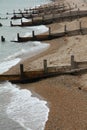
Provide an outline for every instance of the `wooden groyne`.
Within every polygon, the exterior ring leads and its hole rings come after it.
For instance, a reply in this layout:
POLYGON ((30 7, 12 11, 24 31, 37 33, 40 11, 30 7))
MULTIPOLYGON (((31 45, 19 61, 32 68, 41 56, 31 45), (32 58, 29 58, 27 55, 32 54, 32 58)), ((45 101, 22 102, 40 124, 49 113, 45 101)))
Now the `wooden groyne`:
POLYGON ((63 75, 79 75, 87 73, 87 61, 80 62, 76 62, 74 59, 74 57, 72 54, 71 59, 71 65, 63 66, 55 66, 49 67, 47 64, 47 60, 44 60, 43 65, 43 69, 32 71, 24 71, 24 68, 22 63, 20 66, 20 73, 18 74, 13 74, 3 75, 5 74, 0 75, 0 81, 4 81, 9 80, 10 82, 17 83, 28 83, 33 82, 46 78, 47 78, 63 75))
POLYGON ((27 19, 32 18, 39 16, 37 17, 41 16, 45 16, 46 15, 47 16, 51 14, 54 15, 55 14, 59 14, 63 12, 70 11, 74 8, 69 7, 71 8, 57 7, 54 6, 50 8, 47 7, 46 9, 44 8, 40 9, 42 8, 35 9, 37 8, 33 9, 28 10, 30 11, 26 11, 22 12, 24 11, 16 12, 14 10, 13 16, 10 18, 13 19, 25 18, 29 18, 27 19))
POLYGON ((54 9, 56 10, 48 11, 40 12, 36 11, 36 13, 34 12, 26 12, 16 13, 15 12, 11 18, 12 19, 19 19, 24 18, 28 19, 36 17, 42 17, 46 15, 47 16, 48 15, 52 15, 50 14, 54 15, 54 12, 56 14, 61 13, 67 11, 71 10, 70 9, 66 9, 62 10, 54 9))
POLYGON ((63 3, 62 5, 58 4, 52 4, 50 5, 49 3, 48 5, 42 6, 37 7, 28 9, 24 9, 24 11, 20 10, 18 11, 20 12, 15 12, 15 9, 13 12, 13 17, 12 15, 11 19, 15 19, 24 18, 22 17, 27 18, 31 18, 37 16, 46 15, 48 14, 59 13, 63 12, 74 9, 70 7, 68 9, 63 3))
POLYGON ((83 17, 87 17, 87 10, 83 11, 81 11, 78 9, 77 11, 63 12, 65 13, 55 14, 55 13, 48 16, 47 14, 47 16, 45 15, 37 17, 31 19, 31 21, 27 22, 23 22, 21 19, 21 24, 13 24, 11 20, 10 24, 12 26, 22 26, 20 27, 28 26, 32 26, 44 24, 45 25, 50 24, 56 22, 60 22, 67 21, 72 20, 70 21, 83 17))
POLYGON ((66 24, 64 27, 64 31, 63 32, 53 33, 52 34, 51 29, 49 26, 49 30, 47 34, 34 35, 36 34, 34 33, 36 32, 32 31, 32 36, 27 37, 23 37, 19 36, 19 32, 17 35, 17 41, 11 41, 14 42, 20 42, 35 41, 41 41, 50 40, 62 37, 67 36, 71 36, 82 35, 86 35, 87 33, 87 28, 83 28, 81 22, 79 22, 79 28, 74 30, 68 30, 66 24))

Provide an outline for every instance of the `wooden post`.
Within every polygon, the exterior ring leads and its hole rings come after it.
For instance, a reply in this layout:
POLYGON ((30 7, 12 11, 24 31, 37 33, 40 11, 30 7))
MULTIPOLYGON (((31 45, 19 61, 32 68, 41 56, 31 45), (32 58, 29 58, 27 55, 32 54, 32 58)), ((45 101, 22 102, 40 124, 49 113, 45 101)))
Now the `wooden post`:
POLYGON ((60 9, 60 3, 58 3, 58 9, 60 9))
POLYGON ((61 21, 63 21, 63 17, 62 12, 60 13, 61 17, 61 21))
POLYGON ((39 17, 39 11, 37 9, 37 13, 39 17))
POLYGON ((22 18, 21 20, 21 25, 23 25, 22 18))
POLYGON ((79 19, 79 11, 80 11, 78 7, 77 16, 78 21, 79 19))
POLYGON ((20 14, 22 14, 22 10, 20 10, 20 14))
POLYGON ((51 27, 49 27, 49 37, 51 34, 51 27))
POLYGON ((75 8, 77 8, 77 4, 75 4, 75 8))
POLYGON ((80 30, 81 28, 81 22, 79 22, 80 30))
POLYGON ((5 42, 5 39, 2 35, 1 37, 1 41, 4 42, 5 42))
POLYGON ((13 12, 14 18, 16 18, 16 14, 14 9, 13 12))
POLYGON ((33 13, 29 12, 30 17, 31 17, 32 22, 33 24, 33 19, 32 14, 33 13))
POLYGON ((0 22, 0 27, 2 27, 2 24, 0 22))
POLYGON ((53 6, 53 10, 54 10, 56 6, 55 7, 55 3, 53 6))
POLYGON ((47 12, 45 11, 47 10, 44 10, 44 14, 45 16, 47 12))
POLYGON ((10 26, 13 26, 12 21, 10 21, 10 26))
POLYGON ((19 42, 19 33, 17 33, 17 39, 19 42))
POLYGON ((28 11, 27 9, 26 9, 23 10, 26 12, 27 15, 28 11))
POLYGON ((44 68, 44 72, 47 73, 47 62, 46 58, 43 62, 44 68))
POLYGON ((69 3, 68 2, 69 10, 71 7, 69 3))
POLYGON ((75 66, 74 55, 71 55, 71 68, 74 69, 75 69, 75 66))
POLYGON ((71 6, 69 6, 70 12, 70 18, 72 22, 72 15, 71 10, 71 6))
POLYGON ((67 28, 65 24, 64 29, 65 34, 67 34, 67 28))
POLYGON ((34 21, 33 18, 32 16, 32 18, 32 25, 34 21))
POLYGON ((81 22, 79 22, 80 32, 82 35, 82 29, 81 22))
POLYGON ((15 15, 15 10, 13 10, 13 14, 15 15))
POLYGON ((72 22, 71 10, 70 11, 70 19, 72 22))
POLYGON ((34 39, 35 35, 35 32, 33 30, 32 32, 32 36, 34 39))
POLYGON ((52 18, 54 21, 55 15, 54 10, 52 13, 52 18))
POLYGON ((63 4, 63 12, 64 10, 64 2, 63 4))
POLYGON ((42 21, 44 21, 45 17, 44 19, 44 14, 42 17, 42 21))
POLYGON ((23 13, 21 13, 23 19, 24 14, 23 16, 23 13))
POLYGON ((20 74, 21 78, 23 78, 23 74, 24 70, 23 64, 20 64, 20 74))
POLYGON ((34 13, 34 8, 32 11, 33 15, 34 13))

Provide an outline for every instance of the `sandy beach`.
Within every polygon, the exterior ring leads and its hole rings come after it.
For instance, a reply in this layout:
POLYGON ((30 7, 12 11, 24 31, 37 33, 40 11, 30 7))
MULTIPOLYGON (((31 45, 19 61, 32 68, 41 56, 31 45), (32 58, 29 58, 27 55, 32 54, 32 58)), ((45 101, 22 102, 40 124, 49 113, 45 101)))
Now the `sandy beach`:
MULTIPOLYGON (((83 74, 85 75, 73 76, 62 76, 45 79, 34 83, 24 84, 20 84, 20 87, 24 89, 25 88, 31 90, 31 92, 35 94, 36 92, 36 96, 40 96, 49 103, 47 104, 50 109, 48 120, 45 127, 45 130, 86 130, 87 128, 87 74, 83 74), (80 86, 81 90, 78 89, 80 86)), ((22 62, 24 65, 25 70, 31 70, 38 69, 43 67, 42 63, 44 59, 48 59, 48 66, 61 65, 66 65, 70 64, 70 59, 71 55, 74 55, 76 61, 87 61, 87 35, 77 35, 79 36, 65 37, 48 41, 44 41, 50 44, 50 48, 44 52, 22 62)), ((79 28, 79 21, 81 21, 83 27, 87 27, 87 19, 85 16, 84 18, 76 19, 76 20, 58 23, 54 23, 50 25, 48 25, 48 27, 50 26, 53 32, 54 31, 59 31, 63 29, 65 24, 66 24, 68 28, 66 29, 70 29, 79 28)), ((83 10, 87 9, 87 3, 84 2, 86 1, 77 0, 71 1, 73 0, 64 0, 65 4, 69 3, 73 8, 77 3, 77 8, 79 8, 83 10)), ((19 64, 18 64, 7 72, 8 73, 19 73, 19 64)))

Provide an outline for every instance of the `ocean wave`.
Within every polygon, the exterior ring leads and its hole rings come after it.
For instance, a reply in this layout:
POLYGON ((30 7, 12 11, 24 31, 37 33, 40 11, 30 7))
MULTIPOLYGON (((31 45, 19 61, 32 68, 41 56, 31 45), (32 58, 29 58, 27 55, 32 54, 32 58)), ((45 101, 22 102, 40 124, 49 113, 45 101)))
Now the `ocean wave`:
POLYGON ((25 58, 30 58, 45 51, 46 50, 50 47, 50 44, 45 43, 41 44, 43 43, 36 41, 35 42, 31 42, 31 44, 29 41, 30 46, 31 46, 27 52, 28 53, 26 53, 22 56, 22 60, 23 58, 27 59, 25 58))
POLYGON ((20 62, 21 59, 19 58, 18 58, 11 60, 7 60, 0 63, 0 74, 1 74, 7 71, 12 67, 16 65, 16 64, 20 62))
POLYGON ((27 54, 29 50, 23 49, 22 49, 19 51, 14 53, 14 54, 7 57, 6 60, 11 60, 19 57, 25 54, 26 52, 27 54))
MULTIPOLYGON (((8 92, 10 89, 11 96, 12 94, 10 102, 7 107, 6 112, 9 118, 13 119, 16 123, 17 122, 22 126, 28 130, 44 130, 45 124, 48 119, 49 108, 46 106, 47 102, 43 100, 41 100, 35 97, 32 97, 32 93, 29 91, 25 89, 18 89, 20 88, 8 82, 8 92), (10 84, 10 88, 9 90, 9 86, 10 84)), ((6 92, 6 87, 5 90, 6 92)))
POLYGON ((25 37, 32 36, 32 32, 33 30, 35 33, 35 35, 44 33, 48 31, 48 27, 47 27, 44 25, 41 25, 37 26, 29 27, 29 29, 31 32, 26 32, 24 36, 25 37))
POLYGON ((33 57, 34 56, 41 53, 42 52, 49 48, 51 46, 49 44, 45 43, 42 44, 41 42, 28 42, 26 43, 25 43, 21 45, 21 44, 20 42, 20 46, 18 50, 17 50, 13 53, 12 53, 0 61, 0 74, 1 74, 7 71, 12 67, 14 66, 22 60, 33 57))

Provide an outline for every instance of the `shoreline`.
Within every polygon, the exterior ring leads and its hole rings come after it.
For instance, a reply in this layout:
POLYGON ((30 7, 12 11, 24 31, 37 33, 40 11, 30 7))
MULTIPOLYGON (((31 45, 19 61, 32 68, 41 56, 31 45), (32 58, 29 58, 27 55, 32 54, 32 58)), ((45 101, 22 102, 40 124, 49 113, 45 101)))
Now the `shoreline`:
MULTIPOLYGON (((87 89, 86 85, 87 85, 86 81, 87 79, 87 74, 84 76, 63 76, 45 79, 34 83, 28 84, 19 84, 20 88, 24 89, 24 88, 36 93, 39 95, 48 102, 50 109, 48 120, 46 124, 45 130, 59 130, 57 129, 64 130, 85 130, 87 127, 87 92, 86 94, 87 89), (83 89, 81 91, 77 88, 80 87, 83 89)), ((31 69, 29 70, 41 68, 42 66, 41 62, 42 64, 43 59, 47 59, 48 60, 48 64, 49 66, 56 65, 65 64, 69 64, 70 62, 70 55, 73 54, 74 54, 76 59, 81 60, 87 60, 87 56, 85 55, 87 51, 86 40, 86 36, 77 36, 73 37, 66 37, 49 41, 45 41, 50 44, 50 48, 47 50, 29 59, 27 59, 22 62, 24 65, 25 70, 31 69)), ((70 25, 72 29, 76 24, 76 26, 78 25, 76 20, 71 22, 66 22, 57 24, 57 23, 49 25, 50 26, 51 26, 53 30, 56 30, 61 27, 66 23, 70 25), (69 24, 74 23, 71 25, 69 24)), ((13 72, 18 73, 19 67, 19 65, 16 65, 16 66, 9 70, 7 73, 11 73, 13 72)), ((76 4, 79 3, 79 7, 80 7, 82 3, 81 4, 80 0, 76 0, 74 1, 76 4)), ((82 18, 79 20, 82 20, 84 23, 87 19, 87 18, 82 18)), ((66 2, 70 2, 72 0, 66 0, 66 2)))

